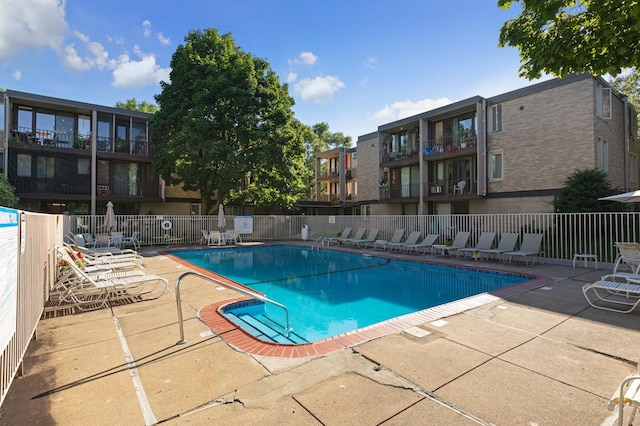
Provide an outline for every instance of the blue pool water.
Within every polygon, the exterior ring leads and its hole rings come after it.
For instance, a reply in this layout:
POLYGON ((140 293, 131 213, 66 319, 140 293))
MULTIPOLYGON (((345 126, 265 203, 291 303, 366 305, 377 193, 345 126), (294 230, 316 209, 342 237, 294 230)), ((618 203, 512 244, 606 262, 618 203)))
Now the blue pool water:
MULTIPOLYGON (((360 254, 348 254, 329 251, 313 251, 305 248, 286 246, 265 246, 250 248, 245 247, 221 250, 202 250, 171 253, 179 258, 228 278, 263 294, 268 298, 288 307, 292 342, 314 341, 377 323, 392 318, 474 295, 510 286, 531 279, 526 277, 423 264, 414 262, 393 260, 360 254)), ((262 322, 271 326, 274 334, 282 331, 278 324, 285 324, 283 309, 273 305, 256 304, 233 309, 225 314, 235 322, 262 322)), ((271 332, 257 331, 249 327, 251 332, 261 338, 279 340, 271 332)))

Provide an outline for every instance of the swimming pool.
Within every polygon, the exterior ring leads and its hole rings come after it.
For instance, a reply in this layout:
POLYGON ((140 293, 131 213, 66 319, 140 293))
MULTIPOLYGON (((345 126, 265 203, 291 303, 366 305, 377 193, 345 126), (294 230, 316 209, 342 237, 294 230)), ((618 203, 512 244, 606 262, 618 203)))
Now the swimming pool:
MULTIPOLYGON (((474 295, 514 285, 531 279, 523 276, 493 273, 462 268, 439 266, 367 255, 327 251, 318 251, 292 246, 268 246, 260 247, 172 252, 174 256, 246 286, 287 307, 292 330, 290 344, 315 341, 371 325, 392 318, 474 295)), ((252 330, 250 325, 254 320, 270 325, 275 335, 282 332, 281 325, 285 324, 285 312, 275 305, 250 302, 225 311, 225 315, 240 326, 262 339, 280 341, 278 337, 262 330, 252 330)))

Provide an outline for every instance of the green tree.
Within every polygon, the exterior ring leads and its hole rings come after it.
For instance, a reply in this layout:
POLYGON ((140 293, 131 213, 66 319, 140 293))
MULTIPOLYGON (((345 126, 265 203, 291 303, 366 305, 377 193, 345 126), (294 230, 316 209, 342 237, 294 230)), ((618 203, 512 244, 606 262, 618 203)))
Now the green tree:
POLYGON ((241 50, 235 43, 230 34, 221 35, 213 28, 202 31, 190 31, 172 57, 170 82, 161 82, 162 92, 154 97, 160 108, 151 119, 151 126, 156 150, 154 165, 164 179, 174 184, 182 184, 185 190, 199 190, 204 213, 214 213, 221 202, 252 202, 258 207, 291 208, 306 191, 305 180, 309 172, 305 167, 304 145, 301 128, 294 119, 292 110, 293 102, 286 84, 281 85, 279 79, 267 62, 241 50))
POLYGON ((153 114, 158 110, 158 107, 154 104, 143 101, 139 103, 137 102, 136 98, 126 100, 128 101, 124 102, 117 101, 114 107, 123 109, 143 112, 153 114))
POLYGON ((561 77, 573 73, 588 73, 596 75, 619 75, 624 68, 636 67, 640 65, 640 44, 637 37, 640 32, 640 3, 635 1, 593 0, 499 0, 497 5, 507 10, 515 2, 521 3, 522 11, 516 18, 506 22, 500 30, 499 43, 500 48, 509 45, 519 49, 522 62, 519 74, 530 79, 539 78, 543 72, 561 77))
MULTIPOLYGON (((629 102, 637 108, 640 108, 640 73, 636 67, 626 70, 623 74, 609 80, 610 83, 614 89, 628 97, 629 102)), ((638 119, 640 122, 640 110, 637 110, 638 119)))
POLYGON ((326 147, 325 149, 331 149, 337 147, 351 147, 351 143, 352 141, 350 136, 345 136, 342 132, 333 133, 329 131, 329 126, 326 122, 322 122, 314 125, 312 127, 313 132, 317 135, 319 139, 325 143, 326 147))
POLYGON ((15 195, 15 189, 9 182, 5 174, 0 174, 0 205, 12 208, 16 207, 18 203, 19 199, 15 195))
POLYGON ((564 186, 557 195, 556 199, 553 203, 556 211, 562 213, 602 212, 615 211, 622 211, 629 210, 630 206, 622 203, 610 201, 600 201, 599 198, 615 194, 621 191, 611 187, 606 172, 598 169, 585 169, 576 171, 565 180, 564 186))

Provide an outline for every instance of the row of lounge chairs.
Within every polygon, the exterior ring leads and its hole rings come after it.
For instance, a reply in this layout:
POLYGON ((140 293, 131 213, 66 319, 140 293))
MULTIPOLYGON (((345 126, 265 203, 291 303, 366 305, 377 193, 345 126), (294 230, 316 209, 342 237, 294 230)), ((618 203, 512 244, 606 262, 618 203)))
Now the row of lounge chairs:
POLYGON ((494 242, 496 238, 496 233, 490 231, 482 232, 475 246, 467 246, 471 233, 467 231, 459 231, 450 244, 436 244, 441 234, 429 233, 420 241, 422 234, 419 230, 411 232, 404 241, 405 229, 397 229, 390 240, 384 240, 376 239, 380 230, 374 227, 365 238, 366 228, 358 228, 354 236, 350 237, 353 228, 346 227, 339 237, 326 238, 327 244, 348 245, 361 248, 371 247, 391 251, 401 251, 405 253, 425 254, 429 252, 434 255, 465 257, 469 254, 480 260, 488 260, 492 258, 508 263, 515 257, 521 257, 527 265, 533 265, 541 250, 543 234, 537 233, 525 233, 518 251, 516 247, 520 233, 501 233, 498 245, 494 247, 494 242))
POLYGON ((156 299, 164 293, 168 286, 168 279, 145 272, 143 268, 143 257, 135 251, 130 249, 106 251, 96 251, 82 246, 66 244, 55 248, 58 261, 58 273, 54 287, 51 291, 51 300, 61 306, 72 306, 81 311, 88 311, 102 308, 115 301, 139 301, 156 299))

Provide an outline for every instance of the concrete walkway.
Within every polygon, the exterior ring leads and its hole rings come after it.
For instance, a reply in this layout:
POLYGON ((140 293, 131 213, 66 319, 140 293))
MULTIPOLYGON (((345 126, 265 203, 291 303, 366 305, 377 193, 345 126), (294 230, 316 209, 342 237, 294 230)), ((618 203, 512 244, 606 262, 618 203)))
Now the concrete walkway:
POLYGON ((292 359, 254 356, 235 350, 197 318, 199 308, 238 295, 193 276, 184 280, 181 288, 186 344, 175 344, 180 339, 174 288, 177 279, 187 268, 155 250, 143 250, 146 270, 170 279, 170 291, 154 301, 122 305, 91 312, 43 319, 24 359, 24 376, 16 378, 0 410, 0 425, 54 424, 71 425, 231 424, 236 425, 413 425, 417 424, 576 425, 612 424, 618 416, 607 410, 608 399, 623 377, 634 372, 640 355, 640 312, 622 314, 590 308, 582 295, 581 286, 611 270, 611 265, 600 265, 600 269, 547 264, 530 267, 486 262, 491 268, 523 271, 552 278, 550 284, 428 323, 321 356, 292 359))

